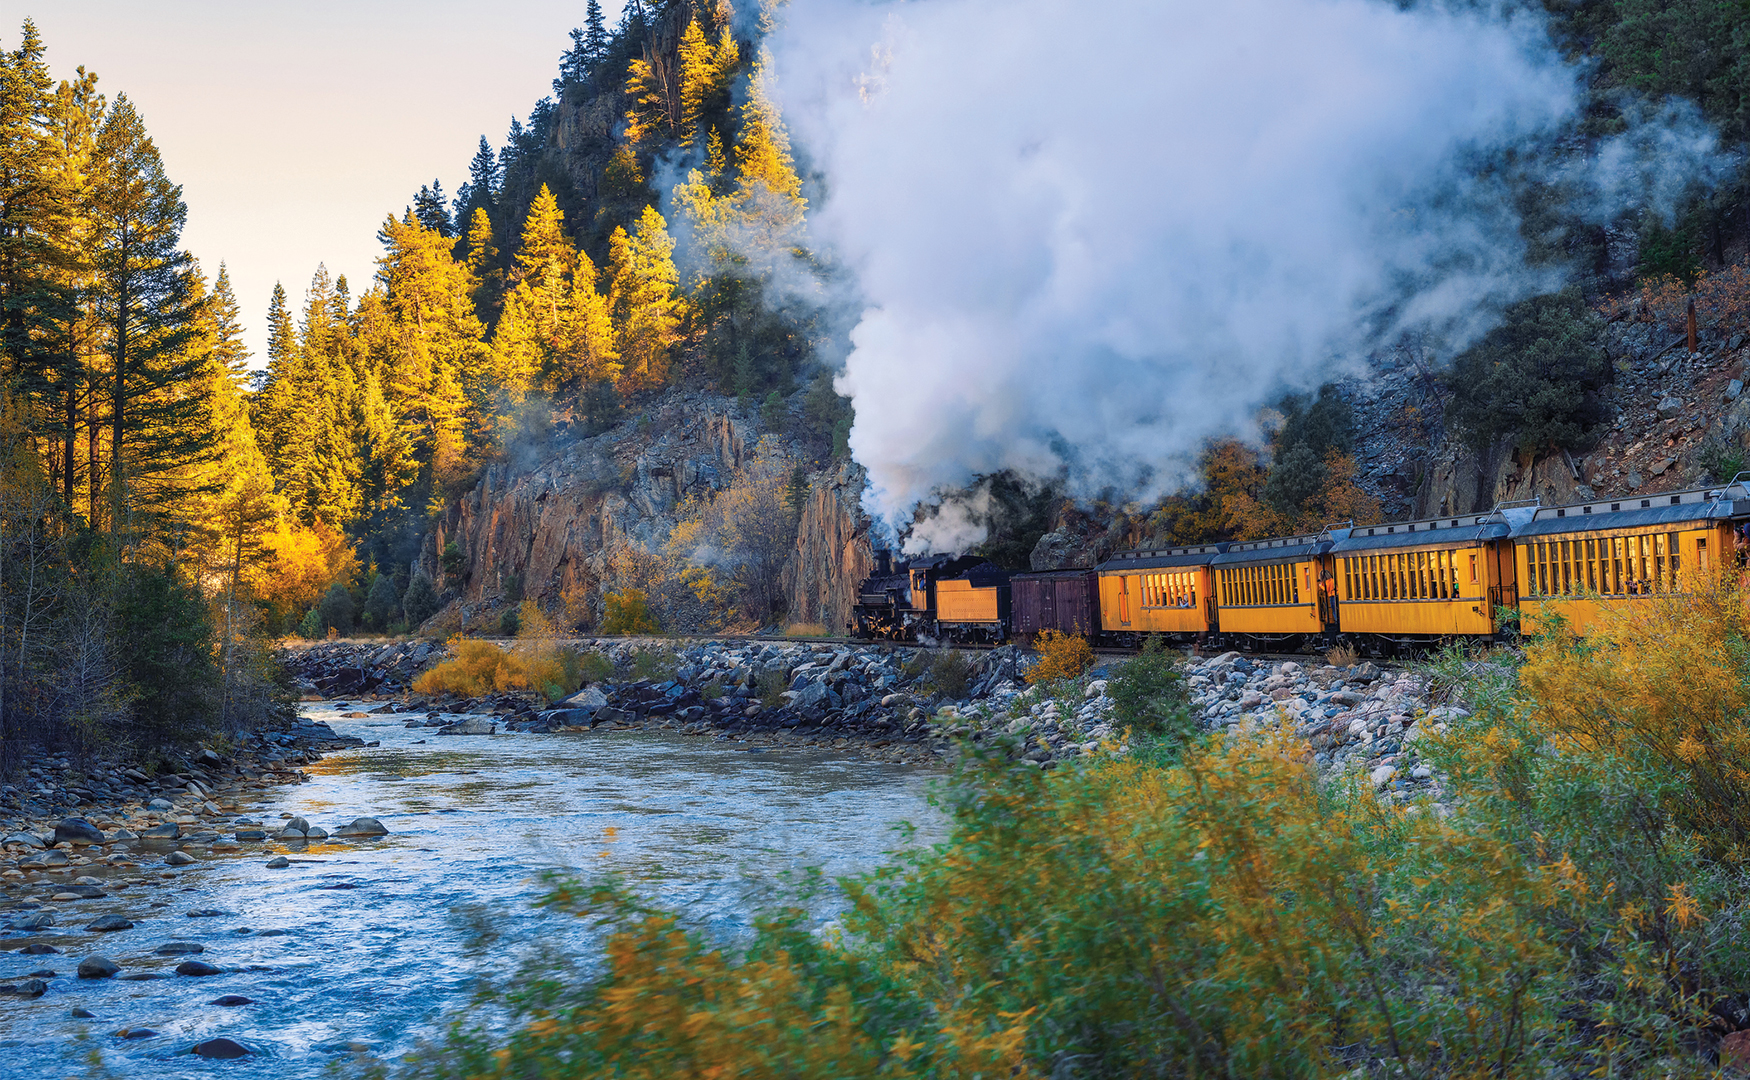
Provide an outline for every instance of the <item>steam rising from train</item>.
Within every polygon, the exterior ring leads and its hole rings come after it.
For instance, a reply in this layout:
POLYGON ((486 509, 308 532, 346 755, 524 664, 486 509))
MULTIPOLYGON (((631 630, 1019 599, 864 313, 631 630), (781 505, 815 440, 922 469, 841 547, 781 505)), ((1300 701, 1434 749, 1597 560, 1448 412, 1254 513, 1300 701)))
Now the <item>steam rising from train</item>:
MULTIPOLYGON (((1041 0, 937 0, 899 5, 820 0, 791 6, 773 43, 786 119, 805 159, 826 178, 810 221, 814 242, 856 275, 861 297, 840 389, 855 398, 854 456, 869 469, 868 509, 893 524, 977 476, 1008 468, 1033 479, 1065 477, 1073 493, 1151 497, 1185 485, 1196 449, 1212 435, 1249 433, 1260 404, 1360 368, 1367 353, 1417 333, 1449 354, 1486 329, 1502 305, 1561 285, 1559 268, 1530 268, 1511 189, 1529 184, 1600 223, 1637 210, 1664 213, 1683 186, 1720 170, 1713 137, 1693 110, 1674 105, 1639 117, 1625 134, 1588 145, 1573 136, 1583 71, 1561 61, 1538 16, 1423 5, 1408 13, 1383 0, 1121 0, 1086 6, 1041 0)), ((975 514, 953 503, 914 530, 907 550, 961 550, 983 537, 975 514)))

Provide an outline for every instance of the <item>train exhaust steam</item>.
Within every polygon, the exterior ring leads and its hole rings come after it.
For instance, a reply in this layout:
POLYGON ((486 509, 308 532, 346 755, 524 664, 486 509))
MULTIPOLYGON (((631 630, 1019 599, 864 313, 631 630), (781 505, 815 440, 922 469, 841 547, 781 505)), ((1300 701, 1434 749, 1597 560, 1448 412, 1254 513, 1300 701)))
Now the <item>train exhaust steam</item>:
MULTIPOLYGON (((854 276, 849 353, 838 385, 857 405, 851 449, 869 473, 868 510, 903 531, 913 509, 998 470, 1065 482, 1071 494, 1152 497, 1185 485, 1196 449, 1212 436, 1249 433, 1257 408, 1275 395, 1364 370, 1367 353, 1417 334, 1446 356, 1488 328, 1504 304, 1562 285, 1563 267, 1530 264, 1517 200, 1527 192, 1583 222, 1668 211, 1687 183, 1709 183, 1726 165, 1698 112, 1680 104, 1628 111, 1627 131, 1599 141, 1577 136, 1584 72, 1561 59, 1538 13, 1511 5, 1420 4, 1407 11, 1383 0, 1120 0, 1076 7, 1040 0, 939 0, 899 5, 823 0, 785 8, 786 27, 771 40, 786 117, 803 158, 824 177, 810 222, 814 245, 854 276)), ((962 550, 983 534, 975 510, 950 499, 912 534, 908 550, 962 550)))

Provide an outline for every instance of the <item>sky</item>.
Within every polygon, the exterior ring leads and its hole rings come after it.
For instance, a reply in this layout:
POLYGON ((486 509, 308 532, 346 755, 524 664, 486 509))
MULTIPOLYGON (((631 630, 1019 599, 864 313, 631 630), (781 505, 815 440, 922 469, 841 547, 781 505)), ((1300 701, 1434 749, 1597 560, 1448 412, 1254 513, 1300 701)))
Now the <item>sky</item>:
MULTIPOLYGON (((514 115, 523 117, 550 88, 572 28, 583 22, 584 0, 523 0, 510 10, 459 0, 302 0, 264 3, 206 0, 0 0, 0 47, 15 48, 23 19, 34 19, 47 45, 47 60, 56 79, 71 77, 79 65, 97 73, 106 96, 125 92, 142 114, 173 181, 181 184, 189 212, 183 240, 211 277, 226 262, 241 306, 253 365, 265 363, 265 314, 273 284, 282 281, 296 306, 319 263, 348 278, 355 297, 365 289, 380 251, 375 235, 386 214, 402 212, 419 188, 437 178, 452 197, 482 134, 498 149, 514 115)), ((621 3, 605 0, 611 27, 621 3)))

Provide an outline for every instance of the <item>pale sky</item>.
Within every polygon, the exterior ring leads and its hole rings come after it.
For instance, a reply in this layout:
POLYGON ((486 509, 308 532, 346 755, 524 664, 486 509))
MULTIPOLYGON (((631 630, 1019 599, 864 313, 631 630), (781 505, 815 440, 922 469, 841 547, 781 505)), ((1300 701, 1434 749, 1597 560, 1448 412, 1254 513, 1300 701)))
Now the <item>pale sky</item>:
MULTIPOLYGON (((538 99, 548 94, 571 29, 584 21, 585 0, 525 0, 505 6, 455 0, 302 0, 276 3, 216 0, 0 0, 0 48, 15 49, 23 19, 34 19, 45 41, 49 66, 56 79, 71 77, 80 64, 100 75, 99 89, 111 99, 124 91, 137 106, 190 210, 183 244, 213 277, 224 260, 238 295, 255 366, 265 362, 265 314, 273 283, 281 280, 296 307, 319 262, 348 278, 355 298, 367 287, 380 248, 374 236, 386 213, 403 211, 421 185, 438 178, 452 198, 482 133, 499 149, 513 115, 525 118, 538 99)), ((618 19, 620 0, 605 0, 610 29, 618 19)))

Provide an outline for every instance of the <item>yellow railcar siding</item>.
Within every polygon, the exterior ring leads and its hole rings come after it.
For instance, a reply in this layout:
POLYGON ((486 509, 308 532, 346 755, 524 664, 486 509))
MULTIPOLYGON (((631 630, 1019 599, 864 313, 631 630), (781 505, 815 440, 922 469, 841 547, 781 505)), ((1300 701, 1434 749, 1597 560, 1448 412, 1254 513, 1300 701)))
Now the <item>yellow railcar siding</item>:
POLYGON ((1494 629, 1487 600, 1489 586, 1485 548, 1476 547, 1412 552, 1387 552, 1338 556, 1337 565, 1341 604, 1340 619, 1343 632, 1438 636, 1491 634, 1494 629))
POLYGON ((1217 570, 1220 603, 1219 622, 1223 633, 1286 634, 1318 633, 1322 628, 1317 609, 1315 583, 1316 563, 1307 561, 1296 563, 1265 564, 1222 567, 1217 570))
POLYGON ((1662 594, 1682 590, 1690 573, 1710 570, 1715 553, 1730 549, 1730 528, 1723 527, 1634 529, 1528 538, 1514 545, 1521 595, 1521 631, 1534 634, 1550 628, 1552 615, 1564 621, 1576 634, 1586 635, 1606 610, 1662 594))
POLYGON ((999 619, 998 589, 992 586, 976 587, 969 581, 948 580, 937 582, 937 619, 942 622, 963 623, 997 623, 999 619))
POLYGON ((1208 617, 1208 601, 1212 575, 1207 567, 1188 567, 1120 573, 1103 573, 1099 577, 1101 628, 1109 632, 1148 633, 1204 633, 1212 629, 1208 617))

